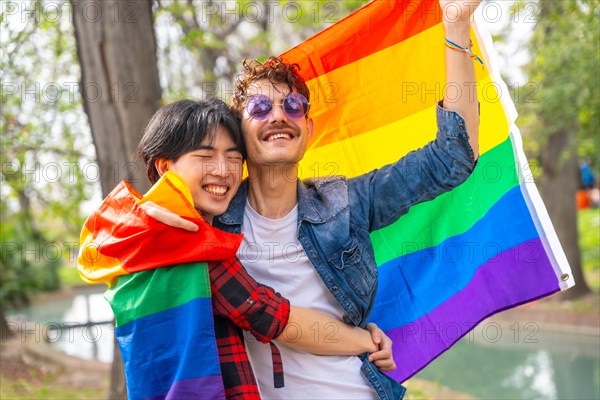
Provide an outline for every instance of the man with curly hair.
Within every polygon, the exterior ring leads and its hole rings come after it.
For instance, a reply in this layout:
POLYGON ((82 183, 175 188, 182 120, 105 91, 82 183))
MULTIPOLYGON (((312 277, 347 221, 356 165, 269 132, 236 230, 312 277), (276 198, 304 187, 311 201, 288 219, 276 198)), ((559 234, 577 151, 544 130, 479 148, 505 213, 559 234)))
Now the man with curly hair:
MULTIPOLYGON (((393 223, 414 204, 429 200, 463 183, 474 169, 478 155, 478 134, 479 118, 477 96, 462 96, 451 101, 445 98, 437 107, 438 132, 433 142, 391 164, 356 178, 334 177, 305 182, 298 178, 298 167, 315 128, 309 114, 310 92, 295 67, 272 57, 265 63, 246 61, 236 84, 232 105, 241 122, 247 153, 248 178, 242 185, 225 213, 215 218, 214 225, 222 230, 245 234, 238 256, 254 279, 275 287, 295 304, 315 309, 364 328, 376 299, 377 271, 369 233, 393 223)), ((403 397, 405 390, 400 384, 378 371, 393 368, 393 360, 374 360, 368 355, 319 357, 281 345, 282 359, 286 369, 286 384, 283 389, 272 386, 269 348, 246 335, 247 349, 264 399, 395 399, 403 397)), ((446 41, 467 48, 470 40, 470 22, 474 1, 441 1, 446 41)), ((446 53, 446 81, 463 86, 475 81, 473 62, 467 53, 447 48, 446 53)), ((309 332, 298 332, 304 335, 327 335, 335 341, 335 327, 317 326, 309 332)), ((175 225, 186 228, 185 221, 175 225)))

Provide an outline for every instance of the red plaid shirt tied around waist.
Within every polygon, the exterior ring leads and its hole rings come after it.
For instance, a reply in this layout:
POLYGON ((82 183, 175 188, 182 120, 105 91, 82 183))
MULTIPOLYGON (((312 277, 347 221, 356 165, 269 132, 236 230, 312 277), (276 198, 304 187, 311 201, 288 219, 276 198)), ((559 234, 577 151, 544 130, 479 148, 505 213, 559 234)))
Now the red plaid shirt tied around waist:
POLYGON ((213 310, 215 319, 215 329, 221 370, 225 388, 225 394, 228 399, 260 399, 258 387, 245 348, 242 329, 248 330, 256 339, 263 343, 270 343, 272 352, 274 381, 275 387, 283 387, 284 383, 281 353, 271 341, 282 333, 288 322, 290 310, 289 301, 269 287, 258 283, 248 275, 245 269, 237 259, 208 263, 211 285, 213 310))

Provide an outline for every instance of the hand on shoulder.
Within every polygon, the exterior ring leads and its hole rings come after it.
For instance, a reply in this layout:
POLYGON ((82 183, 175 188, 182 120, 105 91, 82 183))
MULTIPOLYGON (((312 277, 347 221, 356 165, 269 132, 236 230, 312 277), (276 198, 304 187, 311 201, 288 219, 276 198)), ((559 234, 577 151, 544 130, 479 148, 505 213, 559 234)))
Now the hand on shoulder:
POLYGON ((192 222, 185 219, 169 210, 154 203, 150 201, 143 203, 139 206, 151 217, 155 219, 164 224, 174 227, 183 229, 189 231, 194 232, 198 231, 199 227, 192 222))

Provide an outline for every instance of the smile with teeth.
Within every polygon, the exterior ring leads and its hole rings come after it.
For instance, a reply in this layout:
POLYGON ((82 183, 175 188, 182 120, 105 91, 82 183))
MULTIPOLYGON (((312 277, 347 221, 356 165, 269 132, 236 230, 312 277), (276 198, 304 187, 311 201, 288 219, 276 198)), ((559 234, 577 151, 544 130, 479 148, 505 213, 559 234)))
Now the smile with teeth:
POLYGON ((203 185, 203 189, 209 193, 214 195, 221 196, 225 195, 228 189, 227 186, 209 184, 204 186, 203 185))
POLYGON ((292 139, 292 137, 290 134, 286 133, 274 133, 276 134, 269 135, 266 139, 266 141, 270 141, 283 138, 284 139, 292 139))

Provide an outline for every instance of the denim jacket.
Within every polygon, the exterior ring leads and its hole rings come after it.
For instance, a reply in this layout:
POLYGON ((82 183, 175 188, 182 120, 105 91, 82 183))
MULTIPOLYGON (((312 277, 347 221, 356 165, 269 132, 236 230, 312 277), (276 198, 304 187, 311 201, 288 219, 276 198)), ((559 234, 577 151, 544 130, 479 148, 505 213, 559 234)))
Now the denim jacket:
MULTIPOLYGON (((391 224, 408 211, 410 206, 433 198, 456 187, 466 180, 475 167, 474 155, 468 140, 464 120, 458 113, 446 110, 438 104, 437 111, 438 131, 435 140, 418 150, 411 152, 396 162, 360 176, 349 179, 341 176, 322 178, 310 181, 298 182, 298 238, 311 262, 329 290, 347 314, 348 322, 364 328, 367 324, 375 300, 377 288, 377 269, 369 233, 391 224)), ((383 374, 363 356, 362 372, 382 400, 401 399, 406 391, 399 383, 383 374)), ((226 231, 240 233, 248 189, 247 180, 242 185, 225 213, 215 221, 215 226, 226 231)))

